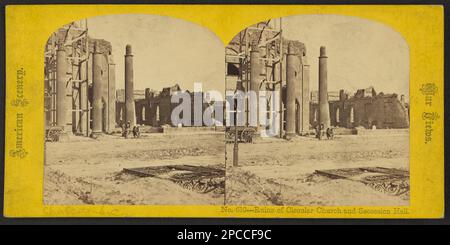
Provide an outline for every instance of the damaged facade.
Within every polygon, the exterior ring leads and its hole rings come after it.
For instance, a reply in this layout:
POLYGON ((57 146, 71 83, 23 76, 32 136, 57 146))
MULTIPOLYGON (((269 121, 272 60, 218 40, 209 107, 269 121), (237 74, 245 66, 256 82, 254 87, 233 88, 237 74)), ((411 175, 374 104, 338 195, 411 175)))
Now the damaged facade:
MULTIPOLYGON (((134 99, 136 118, 136 124, 157 127, 165 125, 174 126, 171 120, 172 111, 180 104, 171 102, 173 95, 178 92, 187 92, 190 96, 191 108, 194 108, 194 95, 198 98, 204 98, 204 93, 200 92, 195 92, 183 91, 179 85, 175 84, 174 86, 163 88, 162 91, 155 91, 148 88, 144 90, 134 90, 134 99)), ((117 91, 116 112, 115 119, 118 126, 125 122, 124 116, 125 106, 125 90, 120 89, 117 91)), ((206 126, 203 119, 201 123, 195 121, 194 110, 191 110, 190 124, 181 123, 182 126, 206 126)), ((206 113, 206 109, 211 105, 202 100, 202 115, 206 113)), ((211 117, 214 117, 213 113, 211 117)))
MULTIPOLYGON (((360 89, 352 96, 342 90, 338 92, 328 92, 330 120, 331 126, 338 127, 352 128, 359 127, 371 128, 374 126, 377 128, 409 128, 409 106, 402 94, 399 99, 398 94, 390 94, 376 93, 373 87, 365 89, 360 89)), ((311 93, 310 116, 310 123, 313 128, 318 124, 318 98, 317 91, 311 93)))
MULTIPOLYGON (((319 93, 310 92, 310 77, 305 44, 297 40, 288 40, 282 37, 281 24, 280 20, 270 20, 247 28, 236 35, 226 48, 226 69, 225 75, 227 91, 258 91, 274 92, 258 98, 267 100, 267 108, 261 108, 258 100, 253 106, 246 101, 243 121, 246 127, 250 125, 249 108, 255 106, 257 113, 255 128, 261 129, 260 118, 267 118, 266 127, 277 128, 279 137, 292 137, 296 135, 306 135, 321 122, 327 126, 351 128, 362 126, 368 128, 409 128, 409 109, 403 98, 393 94, 376 93, 373 88, 359 90, 352 96, 342 90, 338 93, 327 92, 327 59, 325 47, 321 47, 319 60, 319 93), (280 101, 276 104, 272 95, 279 95, 280 101)), ((194 103, 194 96, 204 98, 206 94, 189 92, 191 100, 190 123, 175 125, 171 122, 172 111, 180 104, 171 102, 173 94, 183 91, 177 84, 158 92, 148 88, 144 90, 135 90, 133 78, 133 56, 130 44, 126 46, 124 55, 125 73, 125 89, 116 90, 115 64, 110 43, 102 39, 95 39, 89 36, 86 21, 77 21, 58 29, 48 40, 45 51, 45 128, 60 127, 65 133, 88 136, 114 132, 124 123, 129 121, 131 125, 144 125, 159 127, 164 125, 177 126, 210 126, 194 117, 194 111, 199 105, 194 103)), ((209 113, 224 112, 224 118, 232 118, 233 108, 227 112, 221 102, 221 110, 214 110, 209 113)), ((201 106, 202 116, 211 105, 202 99, 201 106)))
MULTIPOLYGON (((240 90, 245 92, 254 90, 258 95, 258 91, 272 91, 279 95, 281 101, 277 107, 270 95, 259 99, 267 99, 267 112, 270 123, 275 113, 279 120, 275 123, 280 137, 297 134, 306 134, 309 129, 309 66, 307 62, 305 45, 297 40, 288 40, 282 37, 281 19, 258 23, 245 29, 235 36, 226 49, 226 91, 240 90)), ((245 124, 249 126, 249 107, 248 102, 245 107, 245 124)), ((259 114, 259 102, 256 107, 259 114)), ((257 128, 261 127, 258 122, 257 128)))
POLYGON ((99 130, 106 133, 111 132, 115 127, 115 64, 111 52, 111 44, 107 41, 100 39, 95 39, 88 36, 86 21, 77 21, 63 27, 54 32, 47 42, 45 50, 45 122, 46 128, 57 126, 63 129, 64 133, 89 136, 92 132, 94 124, 98 124, 99 130), (95 106, 99 111, 98 116, 93 115, 95 106), (96 91, 93 90, 97 81, 96 91), (98 100, 94 104, 94 97, 98 100), (96 118, 97 123, 93 123, 96 118))
MULTIPOLYGON (((329 127, 338 127, 353 128, 361 126, 367 128, 409 128, 409 106, 404 100, 403 94, 399 99, 397 94, 390 94, 376 93, 373 88, 358 90, 353 97, 343 91, 336 93, 328 92, 326 47, 321 47, 318 59, 319 71, 318 83, 319 91, 310 93, 309 68, 306 49, 305 45, 297 40, 287 40, 281 36, 281 27, 274 19, 266 22, 261 22, 242 31, 230 42, 226 49, 226 90, 240 90, 244 91, 253 90, 257 92, 261 90, 274 91, 280 94, 282 103, 279 108, 274 108, 269 97, 265 97, 268 101, 268 111, 274 111, 281 116, 279 125, 282 125, 279 132, 280 137, 291 137, 297 135, 305 135, 319 124, 323 124, 325 129, 329 127)), ((247 118, 249 113, 247 105, 245 113, 247 118)))

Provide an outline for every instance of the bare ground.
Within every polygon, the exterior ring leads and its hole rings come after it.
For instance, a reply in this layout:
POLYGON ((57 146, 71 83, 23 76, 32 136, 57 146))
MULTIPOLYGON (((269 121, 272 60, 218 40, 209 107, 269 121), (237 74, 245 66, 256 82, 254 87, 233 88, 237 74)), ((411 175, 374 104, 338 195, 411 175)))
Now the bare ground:
POLYGON ((44 203, 52 205, 101 204, 172 205, 223 205, 225 200, 227 205, 301 205, 348 206, 352 205, 375 206, 397 206, 409 204, 409 197, 393 196, 376 191, 360 182, 342 179, 334 180, 313 174, 314 170, 357 167, 383 167, 409 170, 409 132, 391 133, 386 134, 349 136, 338 136, 332 141, 301 137, 289 141, 273 138, 259 138, 252 144, 239 144, 239 167, 232 167, 232 144, 227 145, 227 158, 226 197, 213 192, 202 194, 186 189, 166 179, 142 178, 122 173, 123 168, 184 164, 207 166, 217 164, 224 164, 224 134, 201 133, 177 135, 147 134, 139 139, 124 139, 118 136, 105 136, 98 140, 73 136, 69 142, 53 143, 46 143, 46 153, 44 187, 44 203))
POLYGON ((141 178, 122 173, 122 168, 142 167, 175 164, 203 165, 224 164, 224 151, 223 134, 168 135, 156 134, 148 134, 139 139, 124 139, 118 136, 105 136, 98 140, 81 137, 72 136, 70 142, 46 143, 46 151, 44 189, 44 203, 61 205, 82 204, 125 204, 178 205, 221 205, 224 201, 223 194, 209 193, 203 194, 185 189, 169 180, 153 178, 141 178))
POLYGON ((230 205, 300 205, 349 206, 353 205, 372 206, 397 206, 409 204, 409 196, 394 196, 379 192, 360 182, 343 179, 331 179, 313 174, 315 170, 361 167, 382 167, 409 170, 409 133, 405 132, 386 131, 386 135, 358 135, 338 136, 333 140, 325 140, 319 141, 313 138, 298 137, 290 141, 275 139, 260 138, 254 144, 239 144, 239 167, 231 167, 233 147, 232 143, 227 145, 227 161, 226 202, 230 205))

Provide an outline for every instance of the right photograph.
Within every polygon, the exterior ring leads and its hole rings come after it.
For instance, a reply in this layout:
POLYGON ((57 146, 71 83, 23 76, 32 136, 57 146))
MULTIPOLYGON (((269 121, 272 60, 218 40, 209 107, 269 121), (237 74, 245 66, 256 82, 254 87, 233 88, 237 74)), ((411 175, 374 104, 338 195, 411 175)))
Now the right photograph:
POLYGON ((226 125, 226 152, 225 205, 286 206, 408 206, 410 190, 409 155, 409 46, 400 34, 390 27, 380 23, 350 16, 336 15, 295 15, 260 22, 248 27, 237 34, 227 46, 225 51, 226 125))

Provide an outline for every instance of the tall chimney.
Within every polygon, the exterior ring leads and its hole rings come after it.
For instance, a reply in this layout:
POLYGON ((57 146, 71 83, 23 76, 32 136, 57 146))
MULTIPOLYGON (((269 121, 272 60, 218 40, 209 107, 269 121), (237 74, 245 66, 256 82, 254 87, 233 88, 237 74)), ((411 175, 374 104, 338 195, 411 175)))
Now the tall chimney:
POLYGON ((260 56, 258 43, 253 41, 250 53, 250 91, 254 91, 256 98, 250 97, 249 122, 250 126, 256 126, 259 130, 259 124, 260 126, 259 119, 259 97, 260 75, 260 70, 261 72, 260 63, 260 56))
POLYGON ((133 127, 136 125, 135 104, 134 100, 134 96, 133 73, 133 60, 132 49, 131 45, 128 44, 126 47, 125 62, 125 123, 130 122, 130 126, 133 127))
POLYGON ((321 48, 320 46, 319 68, 319 125, 323 124, 324 125, 324 129, 326 129, 330 127, 330 118, 328 98, 327 81, 327 64, 326 47, 322 46, 321 48))

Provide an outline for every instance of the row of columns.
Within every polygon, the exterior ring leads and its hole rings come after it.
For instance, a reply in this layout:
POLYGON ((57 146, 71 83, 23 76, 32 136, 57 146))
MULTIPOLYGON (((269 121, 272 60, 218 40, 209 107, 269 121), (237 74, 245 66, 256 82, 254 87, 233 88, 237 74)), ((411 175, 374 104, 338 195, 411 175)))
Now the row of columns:
MULTIPOLYGON (((306 117, 296 110, 296 103, 305 106, 306 100, 305 96, 298 96, 297 91, 305 88, 296 88, 297 85, 303 85, 304 76, 303 65, 292 43, 289 43, 286 61, 286 79, 287 83, 286 96, 286 137, 293 137, 296 133, 296 128, 305 128, 304 122, 306 117)), ((92 137, 96 137, 102 133, 103 119, 103 102, 102 97, 103 93, 102 76, 102 56, 97 41, 94 46, 93 61, 93 73, 92 128, 92 137)), ((71 102, 67 93, 67 87, 72 87, 68 83, 66 71, 67 67, 67 57, 63 46, 59 45, 57 52, 57 125, 63 127, 66 132, 68 132, 67 125, 67 105, 71 102)), ((127 45, 125 56, 125 122, 130 124, 131 128, 136 125, 136 119, 134 97, 133 74, 133 58, 131 45, 127 45)), ((325 47, 321 47, 319 61, 319 125, 323 124, 326 129, 330 126, 328 98, 327 97, 327 59, 325 47)), ((259 89, 260 67, 258 48, 255 43, 250 54, 251 69, 250 72, 250 89, 258 95, 259 89)), ((115 124, 115 118, 114 107, 108 106, 108 117, 107 115, 108 127, 115 124)), ((115 75, 114 68, 114 64, 109 64, 108 74, 113 80, 115 75)), ((87 101, 82 99, 80 110, 87 110, 87 101)), ((258 108, 259 104, 259 100, 253 100, 254 105, 250 108, 258 108)), ((259 110, 255 119, 259 122, 259 110)), ((88 128, 88 123, 81 123, 88 128)))
MULTIPOLYGON (((293 43, 289 43, 286 58, 286 101, 285 108, 286 112, 285 125, 285 137, 290 138, 295 136, 297 132, 304 134, 309 128, 309 76, 308 78, 309 67, 303 63, 293 43)), ((326 48, 322 46, 320 49, 319 64, 319 125, 323 125, 324 129, 330 128, 329 106, 328 101, 327 76, 327 63, 326 48)), ((256 71, 259 67, 257 62, 259 59, 259 53, 252 48, 251 57, 251 84, 250 89, 256 92, 259 92, 259 83, 258 79, 254 79, 258 74, 253 69, 254 66, 256 71)))
MULTIPOLYGON (((106 59, 99 46, 98 42, 95 42, 92 57, 92 112, 89 116, 89 104, 88 99, 89 91, 88 81, 90 76, 88 74, 89 63, 90 59, 86 59, 80 64, 78 69, 79 77, 78 94, 76 99, 72 98, 74 95, 72 82, 68 77, 68 58, 63 42, 57 46, 56 56, 56 126, 61 127, 66 134, 71 134, 74 129, 83 135, 90 136, 95 138, 102 134, 103 131, 110 132, 114 129, 116 124, 115 117, 115 65, 112 60, 112 58, 106 59), (75 109, 75 120, 72 121, 73 109, 75 109), (89 119, 90 115, 92 118, 92 125, 89 119), (77 125, 70 126, 70 122, 77 125)), ((131 68, 131 75, 129 71, 125 82, 132 80, 132 66, 131 68)), ((132 65, 132 54, 131 56, 131 65, 128 60, 128 66, 132 65)), ((126 54, 126 60, 129 59, 126 54)))
MULTIPOLYGON (((297 133, 302 134, 306 134, 306 132, 309 128, 309 66, 303 63, 302 56, 294 47, 293 43, 289 43, 286 58, 286 102, 285 107, 286 111, 285 126, 285 137, 289 138, 295 136, 297 133)), ((261 77, 260 73, 261 69, 259 49, 256 42, 252 44, 252 47, 250 53, 250 85, 249 90, 258 94, 260 90, 260 83, 261 77)), ((251 108, 256 108, 256 112, 249 109, 248 113, 255 115, 247 118, 256 119, 256 122, 249 122, 250 125, 259 125, 259 99, 258 95, 256 100, 250 100, 250 102, 255 104, 248 105, 251 108)), ((273 73, 275 80, 281 77, 279 72, 280 70, 279 63, 277 63, 274 68, 273 73)), ((281 91, 282 87, 279 87, 279 91, 281 91)))
MULTIPOLYGON (((101 68, 101 54, 99 51, 98 43, 96 43, 94 47, 93 66, 93 116, 92 133, 91 137, 95 138, 102 134, 103 118, 103 103, 102 98, 103 92, 101 68)), ((125 55, 125 122, 130 124, 131 128, 136 125, 136 120, 134 98, 133 75, 133 58, 131 45, 127 45, 125 55)), ((106 118, 108 126, 115 125, 115 99, 114 102, 114 107, 110 106, 109 105, 106 118)), ((108 75, 110 79, 115 79, 115 64, 109 63, 108 75)), ((115 98, 115 84, 114 87, 108 91, 107 98, 115 98)))

